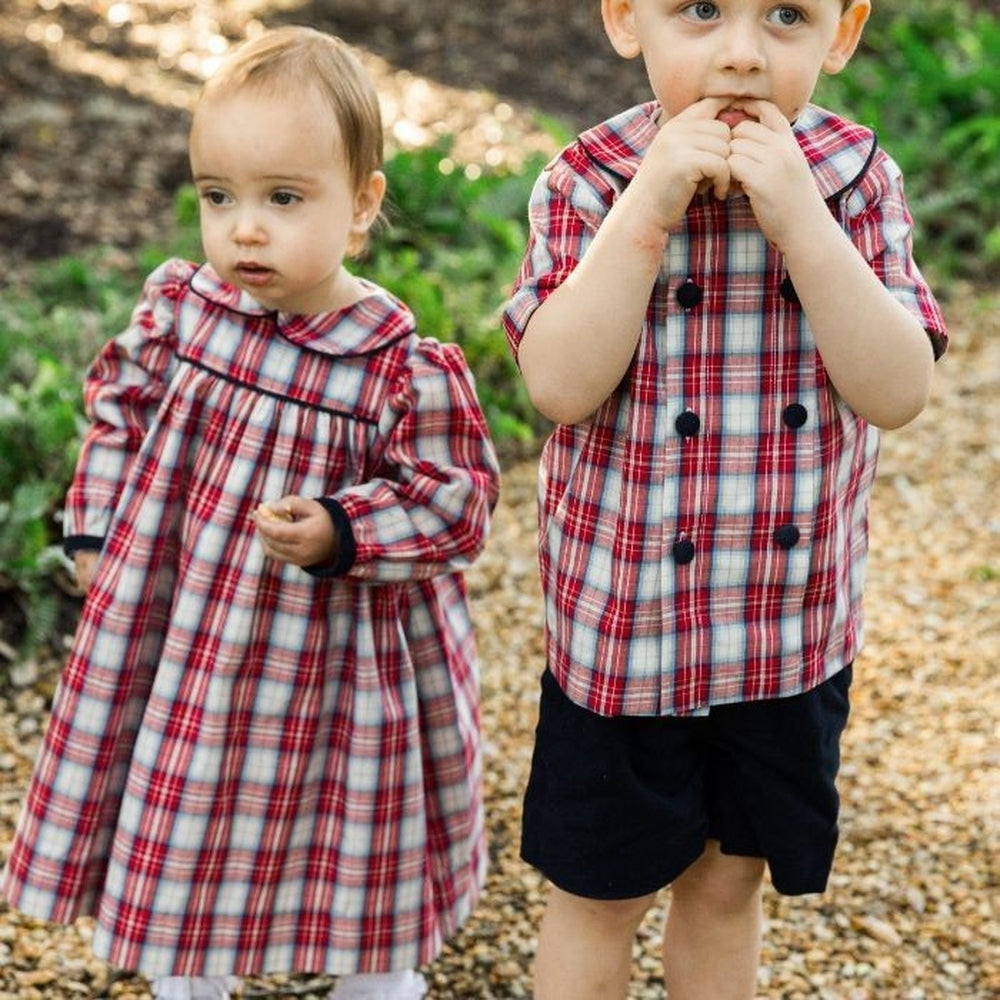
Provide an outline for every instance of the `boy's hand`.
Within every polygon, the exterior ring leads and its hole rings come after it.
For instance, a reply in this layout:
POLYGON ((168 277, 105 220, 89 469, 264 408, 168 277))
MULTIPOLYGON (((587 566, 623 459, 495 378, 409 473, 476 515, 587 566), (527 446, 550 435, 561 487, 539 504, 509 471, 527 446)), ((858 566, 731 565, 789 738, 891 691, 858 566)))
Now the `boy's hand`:
POLYGON ((73 554, 73 559, 77 583, 81 591, 85 593, 91 585, 96 574, 96 569, 100 553, 90 550, 78 550, 73 554))
POLYGON ((814 181, 807 161, 798 144, 789 121, 774 104, 766 101, 746 101, 744 111, 753 118, 741 122, 733 127, 729 163, 732 176, 748 197, 755 216, 766 238, 780 250, 784 249, 790 234, 798 226, 808 227, 817 210, 828 213, 814 181))
POLYGON ((303 567, 329 562, 336 556, 336 538, 332 521, 325 508, 317 501, 295 496, 286 496, 277 502, 259 505, 253 516, 260 540, 266 554, 271 558, 303 567))
POLYGON ((727 198, 731 183, 730 158, 730 127, 715 117, 730 103, 724 98, 705 98, 693 104, 664 123, 646 155, 635 179, 630 186, 645 189, 659 225, 665 232, 674 227, 683 217, 694 195, 700 190, 712 190, 717 198, 727 198))

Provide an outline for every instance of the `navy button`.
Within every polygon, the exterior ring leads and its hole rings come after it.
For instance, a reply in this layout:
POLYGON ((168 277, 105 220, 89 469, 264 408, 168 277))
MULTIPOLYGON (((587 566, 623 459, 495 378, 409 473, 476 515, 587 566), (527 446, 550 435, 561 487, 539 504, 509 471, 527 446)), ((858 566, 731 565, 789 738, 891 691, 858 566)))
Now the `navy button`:
POLYGON ((799 403, 794 403, 787 406, 784 410, 782 415, 782 419, 785 425, 790 428, 795 429, 803 427, 806 423, 808 419, 808 412, 805 406, 799 403))
POLYGON ((683 284, 679 286, 676 292, 676 301, 685 309, 690 309, 695 307, 700 304, 703 298, 703 289, 689 278, 683 284))
POLYGON ((673 544, 672 553, 675 562, 679 565, 686 565, 693 561, 695 554, 695 548, 693 543, 688 539, 680 539, 673 544))
POLYGON ((697 414, 690 410, 686 410, 678 415, 675 421, 675 427, 678 433, 682 436, 688 438, 692 437, 698 434, 701 424, 700 419, 697 414))
POLYGON ((776 544, 781 548, 785 550, 791 549, 799 542, 801 535, 799 530, 794 524, 786 524, 779 527, 774 531, 773 538, 776 544))
POLYGON ((795 286, 787 275, 782 282, 780 288, 780 295, 786 301, 792 304, 799 304, 799 300, 795 286))

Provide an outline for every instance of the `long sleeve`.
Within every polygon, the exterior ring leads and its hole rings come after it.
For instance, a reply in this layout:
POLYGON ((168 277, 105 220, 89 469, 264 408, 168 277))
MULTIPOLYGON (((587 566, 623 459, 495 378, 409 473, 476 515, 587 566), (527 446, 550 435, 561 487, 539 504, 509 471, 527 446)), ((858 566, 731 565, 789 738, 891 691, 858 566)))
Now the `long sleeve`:
POLYGON ((67 551, 84 548, 99 548, 127 478, 129 470, 164 395, 175 357, 174 303, 171 292, 184 277, 180 272, 189 267, 180 261, 167 262, 149 277, 126 330, 106 344, 88 370, 84 385, 84 407, 91 425, 84 439, 73 480, 65 503, 64 540, 67 551))
POLYGON ((342 550, 334 571, 381 583, 428 578, 439 573, 465 569, 485 545, 492 511, 499 493, 499 467, 465 359, 457 346, 422 340, 389 397, 379 429, 385 447, 377 474, 368 482, 340 490, 326 502, 340 534, 342 550))

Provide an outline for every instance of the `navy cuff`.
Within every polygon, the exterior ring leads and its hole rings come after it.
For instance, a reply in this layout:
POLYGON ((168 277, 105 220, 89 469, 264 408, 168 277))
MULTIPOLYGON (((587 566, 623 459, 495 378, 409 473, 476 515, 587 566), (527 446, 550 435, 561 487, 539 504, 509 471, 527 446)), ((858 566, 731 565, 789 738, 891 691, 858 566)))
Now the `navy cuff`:
POLYGON ((344 575, 353 567, 356 557, 356 543, 350 520, 341 504, 332 498, 320 497, 316 500, 324 507, 333 522, 337 545, 335 558, 330 562, 306 567, 307 572, 315 576, 324 578, 344 575))
POLYGON ((104 540, 103 537, 86 535, 72 535, 64 538, 63 543, 63 549, 65 554, 70 558, 75 552, 82 551, 89 551, 100 552, 103 547, 104 540))

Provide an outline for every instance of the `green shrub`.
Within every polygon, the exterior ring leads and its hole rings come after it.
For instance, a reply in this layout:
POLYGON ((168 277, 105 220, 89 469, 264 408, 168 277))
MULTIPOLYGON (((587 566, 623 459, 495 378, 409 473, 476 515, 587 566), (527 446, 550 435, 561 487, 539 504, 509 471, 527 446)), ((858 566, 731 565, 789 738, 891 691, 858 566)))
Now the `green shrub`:
POLYGON ((415 312, 421 334, 461 345, 476 376, 479 396, 494 435, 501 446, 534 440, 541 426, 509 353, 499 317, 523 256, 527 235, 526 207, 531 187, 543 161, 535 159, 519 172, 496 171, 470 177, 449 159, 447 141, 434 147, 396 155, 387 162, 389 227, 374 237, 370 253, 357 269, 402 298, 415 312))
POLYGON ((975 279, 996 279, 1000 262, 1000 71, 1000 23, 994 14, 973 11, 967 4, 943 0, 931 0, 920 5, 898 3, 877 5, 860 51, 842 75, 824 79, 816 98, 872 127, 905 174, 908 198, 914 217, 918 259, 939 276, 958 275, 975 279))

